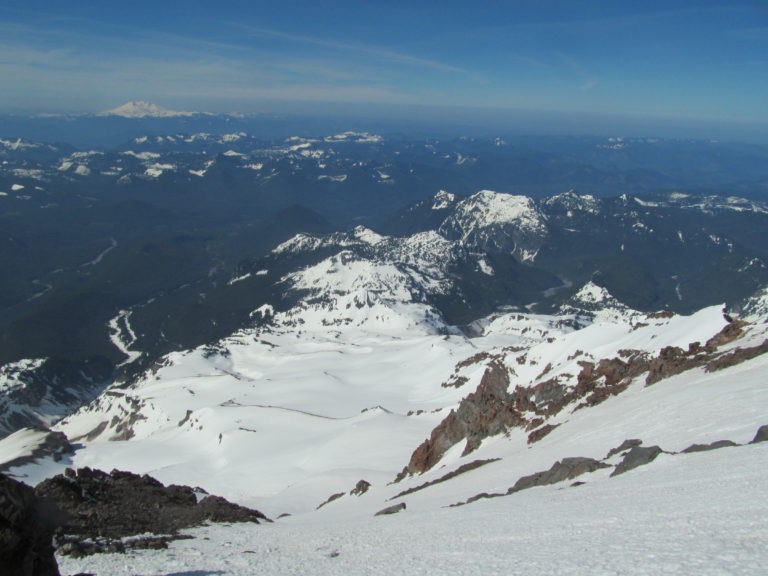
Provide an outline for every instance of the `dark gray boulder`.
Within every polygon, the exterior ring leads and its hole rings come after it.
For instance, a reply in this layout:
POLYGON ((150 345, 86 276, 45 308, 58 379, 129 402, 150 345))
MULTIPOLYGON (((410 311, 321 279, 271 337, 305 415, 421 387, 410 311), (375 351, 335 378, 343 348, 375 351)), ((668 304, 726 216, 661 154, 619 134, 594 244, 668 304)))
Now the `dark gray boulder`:
POLYGON ((511 494, 526 489, 538 486, 553 484, 575 478, 583 474, 595 471, 601 468, 607 468, 609 466, 591 458, 579 457, 569 457, 555 463, 549 470, 535 473, 518 479, 514 486, 508 489, 507 494, 511 494))
POLYGON ((738 444, 732 441, 728 440, 720 440, 709 444, 694 444, 688 447, 681 452, 684 453, 692 453, 713 450, 728 447, 732 447, 739 446, 738 444))
MULTIPOLYGON (((258 522, 269 519, 258 511, 234 504, 216 496, 206 496, 199 501, 195 490, 187 486, 165 486, 154 478, 121 471, 105 472, 88 468, 75 470, 67 469, 64 474, 43 481, 35 489, 38 498, 66 512, 69 516, 62 525, 63 533, 80 539, 97 541, 102 543, 97 551, 109 551, 120 546, 116 541, 127 536, 147 533, 177 536, 178 531, 208 522, 258 522)), ((69 548, 76 552, 85 551, 71 542, 69 548)))
POLYGON ((360 496, 366 493, 371 486, 371 484, 362 478, 361 480, 357 482, 355 488, 350 491, 350 495, 360 496))
POLYGON ((406 509, 406 505, 405 502, 401 502, 401 503, 385 508, 377 512, 374 516, 389 515, 397 513, 406 509))
POLYGON ((664 451, 658 446, 645 447, 639 446, 635 446, 627 453, 611 474, 612 477, 626 472, 633 469, 648 464, 664 451))
POLYGON ((768 441, 768 425, 762 425, 757 431, 754 438, 750 443, 753 444, 768 441))
POLYGON ((628 439, 623 441, 621 445, 610 450, 609 451, 604 459, 608 459, 615 455, 626 451, 634 447, 642 445, 642 440, 638 439, 628 439))
POLYGON ((56 522, 60 517, 59 512, 52 508, 48 508, 36 499, 33 488, 6 476, 0 473, 0 573, 4 576, 59 576, 59 570, 54 555, 52 540, 56 522))
POLYGON ((337 500, 345 495, 344 491, 340 493, 337 493, 333 494, 327 498, 324 502, 317 506, 316 510, 320 509, 326 505, 337 500))

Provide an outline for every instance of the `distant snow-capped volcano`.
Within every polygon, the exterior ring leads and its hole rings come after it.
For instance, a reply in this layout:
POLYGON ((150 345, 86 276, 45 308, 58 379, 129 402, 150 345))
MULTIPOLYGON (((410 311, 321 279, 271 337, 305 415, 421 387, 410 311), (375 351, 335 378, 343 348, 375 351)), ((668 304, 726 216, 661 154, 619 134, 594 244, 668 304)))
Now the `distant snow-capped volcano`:
POLYGON ((122 105, 112 109, 103 112, 98 115, 105 116, 114 115, 129 118, 158 117, 167 117, 190 116, 195 112, 178 111, 167 109, 146 101, 129 101, 122 105))

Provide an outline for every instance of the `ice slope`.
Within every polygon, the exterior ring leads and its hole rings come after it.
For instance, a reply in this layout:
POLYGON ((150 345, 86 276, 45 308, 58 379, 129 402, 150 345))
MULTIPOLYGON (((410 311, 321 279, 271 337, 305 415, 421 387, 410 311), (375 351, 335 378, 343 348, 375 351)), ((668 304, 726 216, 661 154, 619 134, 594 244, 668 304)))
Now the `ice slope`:
POLYGON ((311 510, 326 498, 330 488, 317 478, 329 474, 339 477, 341 486, 352 485, 363 476, 391 479, 392 473, 409 457, 412 441, 426 434, 440 419, 439 413, 407 418, 408 410, 433 411, 458 400, 461 393, 451 389, 433 390, 431 385, 448 377, 454 357, 467 353, 471 346, 460 337, 425 336, 403 339, 367 337, 361 344, 318 340, 301 342, 291 335, 262 335, 260 342, 234 338, 227 342, 228 357, 206 355, 204 349, 170 357, 168 365, 126 391, 117 390, 58 426, 72 439, 87 434, 104 422, 116 422, 74 456, 74 464, 103 468, 121 467, 151 473, 166 482, 187 483, 191 478, 210 491, 262 505, 297 483, 304 483, 302 498, 310 500, 305 504, 282 503, 276 513, 311 510), (123 422, 133 432, 130 440, 121 442, 106 441, 123 422), (306 485, 310 481, 322 483, 316 492, 306 485))

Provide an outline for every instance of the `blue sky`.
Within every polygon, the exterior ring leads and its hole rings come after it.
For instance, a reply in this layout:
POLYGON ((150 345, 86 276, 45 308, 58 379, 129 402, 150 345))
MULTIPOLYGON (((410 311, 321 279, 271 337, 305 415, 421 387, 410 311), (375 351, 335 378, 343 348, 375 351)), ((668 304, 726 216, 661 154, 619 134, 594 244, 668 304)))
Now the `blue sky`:
POLYGON ((147 99, 169 108, 224 112, 267 112, 421 107, 536 111, 569 114, 657 117, 757 124, 768 123, 768 2, 764 0, 726 2, 511 0, 379 2, 237 1, 133 2, 4 0, 0 8, 0 112, 82 112, 109 109, 131 99, 147 99))

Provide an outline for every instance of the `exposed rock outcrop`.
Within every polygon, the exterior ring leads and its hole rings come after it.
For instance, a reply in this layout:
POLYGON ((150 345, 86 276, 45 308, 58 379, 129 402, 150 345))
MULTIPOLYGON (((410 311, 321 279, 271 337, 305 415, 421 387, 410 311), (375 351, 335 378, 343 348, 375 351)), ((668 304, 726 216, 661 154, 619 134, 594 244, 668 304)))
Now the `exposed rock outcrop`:
POLYGON ((753 347, 739 348, 731 352, 718 357, 707 364, 705 370, 708 372, 724 369, 741 363, 768 352, 768 339, 761 344, 753 347))
POLYGON ((35 493, 42 501, 54 505, 69 515, 62 525, 64 534, 79 536, 83 539, 117 539, 143 533, 174 535, 182 529, 202 524, 207 521, 216 522, 258 522, 268 519, 260 512, 231 503, 218 496, 206 496, 198 502, 198 496, 192 488, 178 485, 165 486, 148 475, 140 476, 129 472, 113 471, 108 474, 102 471, 82 468, 77 470, 67 469, 64 474, 45 480, 35 488, 35 493))
POLYGON ((335 493, 330 496, 324 501, 319 505, 317 506, 316 510, 318 510, 322 508, 326 505, 344 496, 346 494, 343 492, 339 493, 335 493))
POLYGON ((646 378, 646 384, 651 385, 656 383, 663 379, 685 371, 703 363, 703 358, 696 353, 701 349, 699 347, 695 347, 686 351, 678 347, 669 346, 662 349, 657 357, 651 360, 648 367, 648 374, 646 378))
POLYGON ((430 487, 443 482, 447 481, 467 472, 471 471, 490 463, 498 461, 498 459, 488 459, 484 460, 477 460, 467 463, 437 479, 427 482, 400 492, 389 500, 393 500, 430 487))
POLYGON ((354 489, 350 490, 350 495, 360 496, 367 492, 371 485, 370 483, 363 479, 359 480, 354 489))
POLYGON ((59 515, 55 508, 48 508, 38 501, 32 488, 15 480, 0 474, 0 573, 6 576, 59 576, 59 571, 54 555, 52 537, 59 515))
POLYGON ((578 407, 590 407, 601 403, 611 396, 618 394, 625 390, 631 380, 648 369, 648 361, 646 355, 641 352, 634 351, 624 359, 617 357, 610 359, 602 359, 596 365, 590 362, 584 361, 577 362, 583 368, 577 377, 577 384, 575 388, 564 400, 558 411, 571 402, 581 398, 585 398, 578 407))
POLYGON ((401 503, 391 506, 385 508, 375 513, 375 516, 388 515, 394 514, 404 510, 406 510, 406 502, 401 502, 401 503))
POLYGON ((566 480, 575 478, 581 475, 603 468, 608 468, 608 465, 591 458, 579 457, 569 457, 557 462, 547 471, 539 472, 526 476, 520 478, 513 486, 508 489, 507 494, 511 494, 526 489, 538 486, 553 484, 566 480))
MULTIPOLYGON (((465 439, 466 443, 462 456, 478 448, 484 438, 507 432, 514 427, 529 431, 528 443, 535 443, 552 431, 556 425, 546 420, 569 407, 573 410, 594 406, 624 391, 632 381, 645 374, 646 385, 651 385, 661 380, 696 367, 703 367, 708 371, 726 368, 768 352, 768 340, 757 346, 733 349, 722 353, 719 348, 734 341, 748 332, 748 323, 741 320, 733 320, 703 345, 699 342, 690 343, 687 350, 673 346, 664 347, 655 358, 641 350, 625 349, 619 350, 616 357, 597 361, 581 360, 577 362, 581 369, 574 385, 572 374, 561 373, 530 386, 516 385, 509 390, 514 368, 504 365, 503 356, 472 357, 472 362, 479 360, 488 361, 487 368, 476 390, 465 397, 456 408, 431 432, 430 436, 413 453, 408 464, 394 480, 398 481, 410 474, 422 473, 435 465, 449 448, 465 439)), ((545 377, 553 368, 549 364, 538 377, 545 377)), ((526 363, 526 355, 515 357, 518 363, 526 363)), ((455 373, 465 365, 460 362, 455 373)))
MULTIPOLYGON (((522 396, 515 397, 508 392, 509 382, 509 374, 507 368, 499 362, 493 362, 486 370, 476 391, 464 398, 457 409, 452 411, 432 432, 429 439, 425 440, 414 452, 408 465, 398 477, 399 480, 407 474, 424 472, 436 464, 448 449, 466 438, 465 455, 476 449, 484 438, 501 433, 514 426, 524 426, 526 422, 516 401, 524 401, 522 396)), ((533 404, 524 408, 536 408, 533 404)))
POLYGON ((768 351, 768 340, 757 346, 736 349, 724 354, 717 351, 721 346, 731 343, 744 334, 745 328, 749 323, 739 320, 733 320, 702 346, 697 342, 691 343, 686 351, 678 347, 666 347, 661 350, 658 356, 650 362, 646 384, 650 385, 666 378, 698 366, 705 366, 705 371, 713 371, 723 369, 740 363, 753 358, 768 351))
POLYGON ((429 439, 425 440, 414 452, 408 464, 395 480, 400 480, 408 474, 424 472, 436 464, 448 449, 466 438, 465 455, 478 448, 484 438, 506 432, 512 428, 517 427, 529 430, 536 427, 529 435, 529 443, 536 442, 554 429, 554 424, 544 424, 544 419, 558 413, 566 406, 580 399, 584 399, 580 406, 592 406, 624 390, 631 379, 647 370, 647 361, 644 355, 638 353, 625 360, 618 358, 602 360, 596 365, 592 362, 580 361, 582 368, 575 387, 569 389, 554 378, 529 387, 517 386, 510 393, 509 369, 499 361, 491 362, 485 372, 477 389, 462 400, 457 409, 449 414, 432 432, 429 439))
POLYGON ((721 440, 706 444, 694 444, 688 447, 681 452, 684 453, 691 453, 707 451, 729 447, 735 447, 740 445, 732 441, 728 440, 721 440))
POLYGON ((762 425, 757 431, 753 439, 750 443, 753 444, 761 442, 765 442, 768 441, 768 425, 762 425))
POLYGON ((638 439, 626 439, 617 447, 610 449, 605 458, 606 460, 617 454, 620 454, 629 450, 634 447, 642 445, 642 440, 638 439))
POLYGON ((743 320, 733 320, 727 324, 715 335, 708 340, 705 345, 705 349, 709 352, 714 352, 721 346, 729 343, 735 340, 744 333, 744 329, 749 323, 743 320))
POLYGON ((546 436, 559 426, 559 424, 546 424, 532 431, 528 436, 527 444, 532 444, 540 440, 546 436))
POLYGON ((611 474, 611 476, 619 475, 633 469, 648 464, 657 458, 663 451, 659 446, 644 447, 640 446, 635 446, 629 450, 623 459, 611 474))

